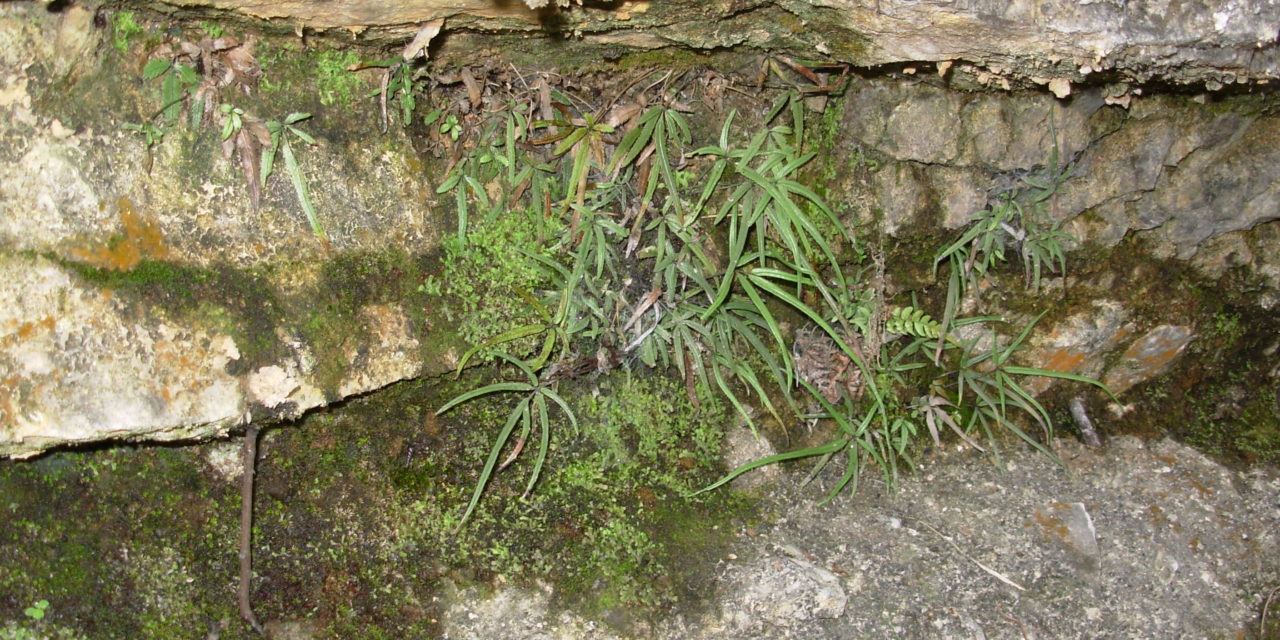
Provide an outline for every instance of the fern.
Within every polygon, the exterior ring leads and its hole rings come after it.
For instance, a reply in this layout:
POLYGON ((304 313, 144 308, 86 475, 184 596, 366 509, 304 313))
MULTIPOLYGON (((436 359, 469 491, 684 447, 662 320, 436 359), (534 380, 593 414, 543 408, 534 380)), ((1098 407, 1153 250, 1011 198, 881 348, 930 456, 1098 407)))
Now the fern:
POLYGON ((933 319, 922 310, 908 306, 895 308, 886 320, 885 328, 886 332, 902 334, 923 338, 938 338, 941 334, 941 324, 933 319))

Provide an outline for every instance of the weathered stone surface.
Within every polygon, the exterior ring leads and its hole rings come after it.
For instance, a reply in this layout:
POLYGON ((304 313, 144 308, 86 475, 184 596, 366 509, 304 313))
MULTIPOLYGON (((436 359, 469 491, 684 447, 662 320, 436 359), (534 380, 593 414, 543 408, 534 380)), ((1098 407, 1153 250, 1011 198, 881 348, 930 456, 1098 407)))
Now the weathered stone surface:
MULTIPOLYGON (((1134 331, 1128 322, 1129 313, 1122 304, 1113 300, 1102 299, 1093 301, 1089 310, 1077 313, 1048 328, 1046 332, 1037 334, 1030 349, 1024 355, 1032 366, 1052 371, 1096 377, 1102 375, 1104 363, 1102 357, 1134 331)), ((1033 393, 1039 394, 1055 383, 1055 378, 1037 377, 1026 381, 1025 385, 1033 393)))
POLYGON ((161 439, 183 438, 236 423, 245 415, 244 394, 237 380, 225 371, 228 363, 241 357, 233 340, 226 336, 168 322, 159 314, 139 323, 131 310, 109 293, 84 286, 48 260, 8 257, 0 265, 0 325, 4 333, 0 362, 5 377, 0 387, 0 455, 30 455, 52 444, 93 441, 105 437, 152 434, 161 439))
POLYGON ((818 565, 823 561, 792 545, 784 545, 775 549, 773 553, 752 562, 730 568, 725 575, 726 593, 731 594, 722 605, 722 620, 727 631, 742 635, 755 636, 769 629, 785 629, 805 626, 818 619, 836 619, 844 614, 849 598, 842 580, 829 570, 818 565))
MULTIPOLYGON (((282 357, 274 364, 245 369, 247 360, 233 336, 170 316, 172 310, 148 304, 93 285, 48 259, 9 256, 0 261, 0 384, 0 456, 27 457, 55 445, 114 439, 175 440, 215 436, 257 418, 293 416, 326 403, 325 375, 312 346, 296 336, 284 336, 282 357)), ((423 362, 417 338, 402 309, 392 305, 368 305, 358 311, 359 327, 345 344, 344 376, 337 384, 342 396, 362 393, 443 365, 423 362)))
POLYGON ((173 131, 151 152, 121 125, 130 122, 131 84, 114 81, 89 57, 70 78, 48 76, 63 47, 78 51, 99 37, 81 9, 53 15, 32 4, 0 12, 0 55, 6 60, 0 78, 0 268, 0 456, 29 456, 55 445, 113 439, 169 440, 217 436, 251 419, 292 416, 344 396, 366 392, 411 376, 448 367, 422 345, 429 326, 426 309, 406 309, 404 300, 331 290, 338 286, 371 291, 394 287, 398 266, 382 268, 390 252, 404 257, 432 250, 439 234, 431 181, 417 155, 401 141, 368 143, 377 127, 374 117, 356 123, 364 133, 342 129, 319 114, 303 125, 320 143, 295 148, 328 242, 314 237, 282 167, 267 183, 261 209, 251 207, 239 163, 223 157, 214 131, 173 131), (49 89, 54 80, 70 82, 73 89, 49 89))
POLYGON ((1213 105, 1165 96, 1134 100, 1128 109, 1106 104, 1102 91, 1090 90, 1063 102, 1045 94, 960 93, 929 82, 909 84, 874 79, 860 83, 848 95, 837 146, 880 159, 879 163, 844 170, 869 174, 863 181, 873 193, 853 205, 852 212, 862 220, 882 219, 891 235, 913 222, 958 227, 997 194, 1025 186, 1021 179, 1050 161, 1056 139, 1060 167, 1075 161, 1075 169, 1049 203, 1051 216, 1080 241, 1110 248, 1130 233, 1138 232, 1155 255, 1190 259, 1203 244, 1223 234, 1246 230, 1280 218, 1280 118, 1266 111, 1262 102, 1248 97, 1213 105))
MULTIPOLYGON (((945 452, 926 459, 895 493, 869 497, 863 493, 821 505, 784 493, 778 497, 787 516, 762 527, 744 527, 732 554, 725 555, 712 606, 701 613, 667 615, 642 636, 663 639, 729 640, 747 637, 774 640, 881 637, 925 638, 1038 637, 1197 637, 1252 632, 1257 626, 1257 600, 1266 597, 1279 570, 1280 517, 1273 505, 1280 480, 1272 470, 1237 473, 1172 440, 1149 442, 1120 436, 1098 450, 1060 439, 1056 448, 1067 468, 1027 449, 1008 451, 1003 472, 964 453, 945 452)), ((448 638, 613 638, 608 631, 592 629, 574 612, 550 613, 547 593, 503 586, 485 599, 472 589, 450 598, 448 638)))
POLYGON ((530 10, 525 3, 478 0, 378 0, 354 3, 326 0, 270 2, 259 0, 165 0, 162 4, 190 9, 230 11, 260 20, 319 30, 344 30, 374 41, 408 41, 421 23, 445 17, 448 29, 554 35, 569 32, 595 45, 640 50, 675 45, 704 49, 731 47, 779 48, 828 56, 839 61, 868 66, 887 63, 968 61, 963 66, 985 83, 1007 84, 1010 78, 1048 86, 1061 97, 1071 92, 1071 86, 1101 72, 1143 82, 1154 78, 1206 83, 1211 87, 1276 77, 1280 67, 1276 44, 1280 26, 1280 9, 1273 0, 1172 4, 1159 0, 1079 3, 1073 0, 998 2, 975 0, 956 2, 905 0, 756 0, 728 3, 627 1, 583 8, 530 10))
POLYGON ((1194 337, 1191 327, 1172 325, 1162 325, 1153 329, 1132 343, 1106 374, 1103 381, 1114 393, 1121 393, 1140 383, 1164 372, 1173 364, 1194 337))
POLYGON ((1269 310, 1280 304, 1280 222, 1272 221, 1245 231, 1229 232, 1206 242, 1197 253, 1192 262, 1197 269, 1211 278, 1219 278, 1232 268, 1241 269, 1258 277, 1263 288, 1258 297, 1258 305, 1269 310))
POLYGON ((443 637, 452 640, 485 640, 493 638, 509 638, 513 640, 548 640, 570 638, 590 638, 602 640, 618 640, 619 636, 611 633, 607 626, 585 618, 571 611, 565 611, 557 615, 551 611, 549 594, 544 591, 515 588, 504 589, 486 598, 476 589, 472 588, 459 593, 445 615, 443 637))
POLYGON ((1034 509, 1034 518, 1044 539, 1052 544, 1059 544, 1070 556, 1073 562, 1083 571, 1087 573, 1095 572, 1099 568, 1100 552, 1097 539, 1097 531, 1085 505, 1079 502, 1067 503, 1058 501, 1034 509))

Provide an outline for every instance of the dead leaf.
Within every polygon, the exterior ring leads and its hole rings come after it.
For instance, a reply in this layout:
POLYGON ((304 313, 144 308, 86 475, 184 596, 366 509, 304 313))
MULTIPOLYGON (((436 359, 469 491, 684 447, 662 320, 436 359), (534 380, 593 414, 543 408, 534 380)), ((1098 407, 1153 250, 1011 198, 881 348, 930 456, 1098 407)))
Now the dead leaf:
POLYGON ((624 333, 631 328, 655 302, 659 299, 663 292, 661 288, 654 286, 644 299, 639 302, 626 324, 621 328, 624 333))
POLYGON ((443 17, 424 23, 415 36, 405 48, 402 53, 403 59, 407 61, 420 54, 425 58, 428 57, 428 48, 431 41, 441 30, 445 21, 443 17))
POLYGON ((545 77, 540 77, 535 84, 535 88, 538 92, 539 104, 539 115, 541 120, 550 120, 554 117, 552 104, 551 91, 550 86, 545 77))
POLYGON ((473 109, 477 109, 481 108, 482 90, 469 68, 464 67, 461 71, 461 79, 467 90, 470 103, 473 109))
POLYGON ((782 56, 778 56, 779 60, 814 84, 820 86, 824 84, 817 74, 804 65, 797 64, 789 58, 782 56))
POLYGON ((262 189, 259 178, 261 156, 260 147, 254 135, 246 129, 242 129, 235 137, 237 151, 249 194, 252 208, 255 212, 260 208, 261 194, 262 189))
POLYGON ((220 52, 221 61, 229 71, 228 85, 239 85, 247 95, 250 89, 256 87, 262 73, 254 55, 255 39, 251 38, 244 43, 220 52))

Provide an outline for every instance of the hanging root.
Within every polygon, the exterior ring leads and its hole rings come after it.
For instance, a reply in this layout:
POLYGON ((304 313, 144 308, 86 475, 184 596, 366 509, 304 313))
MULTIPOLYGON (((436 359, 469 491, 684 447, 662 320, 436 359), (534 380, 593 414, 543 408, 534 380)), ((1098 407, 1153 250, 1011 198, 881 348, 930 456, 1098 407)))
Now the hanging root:
POLYGON ((258 427, 250 425, 245 431, 242 454, 241 522, 239 556, 240 572, 238 590, 238 599, 240 614, 253 628, 260 635, 265 635, 265 631, 254 615, 250 601, 250 587, 252 576, 252 560, 251 541, 253 508, 254 479, 256 468, 256 454, 258 427))
POLYGON ((1101 446, 1101 442, 1094 426, 1087 414, 1083 400, 1079 395, 1071 399, 1069 403, 1069 408, 1073 419, 1081 434, 1084 444, 1090 447, 1097 447, 1101 446))

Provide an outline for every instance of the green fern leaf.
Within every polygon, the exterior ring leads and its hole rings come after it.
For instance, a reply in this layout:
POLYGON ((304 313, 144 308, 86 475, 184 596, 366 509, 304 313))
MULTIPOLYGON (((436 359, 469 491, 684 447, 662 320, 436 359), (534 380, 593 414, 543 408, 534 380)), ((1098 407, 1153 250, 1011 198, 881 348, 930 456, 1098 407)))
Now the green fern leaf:
POLYGON ((885 329, 890 332, 925 338, 937 338, 941 333, 941 325, 922 310, 908 306, 894 309, 886 321, 885 329))

